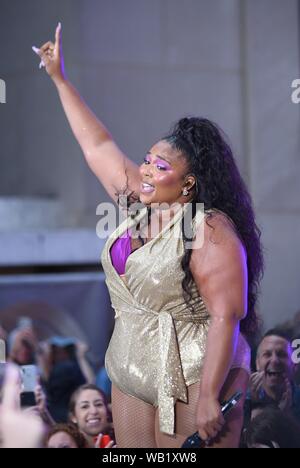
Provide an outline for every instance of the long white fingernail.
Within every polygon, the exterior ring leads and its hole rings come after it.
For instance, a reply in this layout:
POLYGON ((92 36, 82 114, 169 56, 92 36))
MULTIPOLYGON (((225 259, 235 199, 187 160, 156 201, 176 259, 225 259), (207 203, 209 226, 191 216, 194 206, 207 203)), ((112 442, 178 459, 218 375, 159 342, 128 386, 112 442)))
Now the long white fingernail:
POLYGON ((32 50, 37 54, 39 54, 40 49, 35 46, 32 46, 32 50))
POLYGON ((39 69, 42 69, 40 68, 45 67, 45 65, 43 61, 41 61, 39 65, 39 69))
POLYGON ((61 22, 59 22, 57 27, 60 29, 61 29, 61 22))

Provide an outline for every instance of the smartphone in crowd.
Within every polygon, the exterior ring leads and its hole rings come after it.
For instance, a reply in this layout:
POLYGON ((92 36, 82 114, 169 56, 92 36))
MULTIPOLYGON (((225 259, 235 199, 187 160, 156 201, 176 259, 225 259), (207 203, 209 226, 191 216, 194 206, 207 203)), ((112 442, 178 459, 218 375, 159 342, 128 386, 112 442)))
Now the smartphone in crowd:
POLYGON ((100 444, 99 442, 99 436, 97 436, 94 438, 95 448, 105 448, 112 440, 109 435, 103 435, 101 438, 100 444))
POLYGON ((6 367, 6 363, 0 362, 0 391, 1 391, 4 381, 5 377, 6 367))
POLYGON ((35 389, 38 384, 38 371, 37 366, 33 365, 26 365, 20 367, 21 377, 21 393, 20 397, 21 401, 21 407, 27 407, 36 406, 35 393, 35 389))

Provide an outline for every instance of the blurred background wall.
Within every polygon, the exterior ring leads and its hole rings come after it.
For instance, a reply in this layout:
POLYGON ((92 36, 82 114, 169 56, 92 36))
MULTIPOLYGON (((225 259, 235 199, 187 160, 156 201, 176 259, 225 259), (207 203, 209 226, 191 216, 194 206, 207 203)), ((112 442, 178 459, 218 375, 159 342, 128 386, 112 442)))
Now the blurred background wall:
MULTIPOLYGON (((91 107, 107 126, 124 152, 140 164, 148 148, 181 116, 193 114, 210 118, 222 127, 230 139, 240 168, 252 195, 265 249, 266 269, 259 308, 267 327, 291 318, 300 307, 300 192, 299 181, 300 175, 299 106, 291 102, 291 81, 300 77, 299 62, 299 0, 66 0, 0 0, 0 77, 6 81, 8 103, 0 105, 0 263, 2 275, 0 286, 6 294, 5 278, 21 268, 25 279, 28 274, 37 279, 35 296, 40 301, 38 278, 44 268, 53 267, 50 283, 59 274, 69 275, 66 271, 56 269, 72 265, 78 269, 84 265, 87 273, 98 268, 103 241, 96 237, 96 205, 109 199, 86 165, 66 121, 54 87, 45 72, 38 69, 38 59, 31 50, 32 45, 39 46, 53 37, 58 20, 62 22, 65 60, 68 76, 91 107)), ((99 310, 99 317, 110 314, 108 296, 102 291, 103 303, 91 302, 91 317, 96 320, 94 310, 99 310)), ((0 288, 0 309, 14 303, 14 295, 2 305, 0 288)), ((95 272, 96 277, 105 289, 103 274, 95 272)))

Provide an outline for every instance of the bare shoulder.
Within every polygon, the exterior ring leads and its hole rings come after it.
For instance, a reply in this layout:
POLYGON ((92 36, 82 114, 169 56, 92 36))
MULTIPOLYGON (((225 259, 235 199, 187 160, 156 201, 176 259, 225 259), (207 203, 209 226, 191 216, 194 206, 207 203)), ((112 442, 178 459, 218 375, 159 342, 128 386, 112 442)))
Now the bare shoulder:
MULTIPOLYGON (((200 294, 205 302, 211 315, 218 314, 224 314, 221 316, 235 317, 240 320, 246 317, 247 309, 247 297, 248 281, 247 260, 246 251, 232 221, 224 214, 218 212, 206 217, 202 227, 203 231, 203 240, 201 248, 193 249, 190 264, 190 269, 200 294)), ((200 235, 201 225, 196 235, 200 235)))
POLYGON ((202 223, 198 228, 196 232, 196 244, 197 248, 193 248, 190 266, 191 270, 199 272, 201 270, 205 273, 206 269, 211 269, 215 265, 220 265, 229 262, 235 264, 245 263, 246 251, 233 222, 225 213, 218 211, 212 211, 206 215, 202 223))

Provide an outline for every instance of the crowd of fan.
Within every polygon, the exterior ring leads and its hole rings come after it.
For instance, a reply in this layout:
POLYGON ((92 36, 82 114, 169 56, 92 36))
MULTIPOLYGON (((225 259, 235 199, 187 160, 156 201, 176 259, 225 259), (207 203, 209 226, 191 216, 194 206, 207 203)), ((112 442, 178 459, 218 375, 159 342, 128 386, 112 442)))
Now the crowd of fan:
MULTIPOLYGON (((0 447, 30 447, 57 448, 116 448, 110 404, 110 383, 103 367, 96 375, 86 356, 89 347, 73 339, 62 337, 54 337, 42 343, 38 341, 30 321, 24 321, 17 328, 8 334, 0 327, 0 338, 4 339, 8 346, 8 362, 1 364, 0 381, 0 447), (39 371, 39 381, 34 390, 35 396, 35 406, 21 405, 22 381, 19 366, 36 365, 39 371)), ((244 427, 241 437, 240 448, 300 448, 300 374, 297 360, 300 356, 297 347, 300 337, 300 314, 296 314, 295 319, 264 334, 253 350, 253 372, 250 378, 249 387, 244 409, 244 427)))
POLYGON ((110 383, 104 369, 100 370, 96 375, 87 358, 88 346, 75 339, 55 336, 44 342, 38 342, 34 329, 30 320, 22 319, 16 328, 8 334, 0 328, 0 337, 6 342, 8 349, 7 363, 1 363, 0 382, 1 397, 0 418, 0 438, 2 447, 83 448, 105 447, 110 448, 115 446, 111 412, 110 407, 110 383), (29 402, 22 398, 22 370, 23 366, 37 366, 39 378, 34 389, 35 406, 26 406, 29 402))

